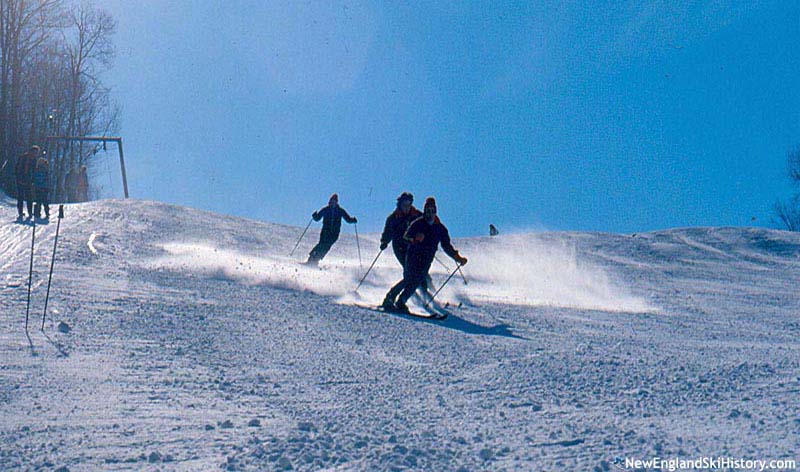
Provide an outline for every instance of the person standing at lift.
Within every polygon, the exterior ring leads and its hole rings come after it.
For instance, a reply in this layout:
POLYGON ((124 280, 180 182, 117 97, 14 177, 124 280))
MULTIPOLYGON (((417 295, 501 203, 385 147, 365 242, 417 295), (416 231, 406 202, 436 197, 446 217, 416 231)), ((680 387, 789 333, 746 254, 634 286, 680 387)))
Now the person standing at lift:
POLYGON ((42 156, 36 161, 33 177, 34 195, 35 202, 34 211, 36 219, 41 218, 41 210, 44 209, 45 215, 45 219, 49 220, 49 163, 46 157, 42 156))
POLYGON ((18 158, 15 169, 18 217, 20 221, 24 218, 23 208, 27 206, 28 218, 33 218, 33 181, 34 171, 40 152, 39 146, 34 145, 27 151, 18 158))

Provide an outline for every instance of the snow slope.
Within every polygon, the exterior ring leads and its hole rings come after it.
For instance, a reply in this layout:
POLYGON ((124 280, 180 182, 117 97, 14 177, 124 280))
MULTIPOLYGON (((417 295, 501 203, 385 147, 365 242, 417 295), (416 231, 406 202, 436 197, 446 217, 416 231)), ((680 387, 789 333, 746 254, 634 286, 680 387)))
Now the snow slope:
MULTIPOLYGON (((350 226, 318 271, 295 263, 309 251, 316 234, 304 241, 294 260, 287 257, 301 229, 251 221, 152 202, 116 200, 69 206, 63 223, 47 327, 38 331, 55 223, 38 228, 31 339, 23 332, 31 227, 12 223, 16 210, 4 204, 0 211, 0 469, 153 470, 611 470, 615 458, 722 456, 800 459, 800 354, 797 281, 800 274, 800 235, 763 229, 692 228, 633 235, 589 233, 546 233, 454 241, 471 262, 464 269, 470 285, 455 278, 442 293, 442 301, 463 305, 442 322, 379 313, 352 305, 377 302, 401 273, 388 250, 357 296, 351 293, 362 274, 350 226), (55 328, 60 321, 72 328, 65 334, 55 328)), ((366 235, 361 242, 365 267, 377 252, 377 235, 366 235)), ((437 286, 445 277, 446 269, 435 263, 433 276, 437 286)))

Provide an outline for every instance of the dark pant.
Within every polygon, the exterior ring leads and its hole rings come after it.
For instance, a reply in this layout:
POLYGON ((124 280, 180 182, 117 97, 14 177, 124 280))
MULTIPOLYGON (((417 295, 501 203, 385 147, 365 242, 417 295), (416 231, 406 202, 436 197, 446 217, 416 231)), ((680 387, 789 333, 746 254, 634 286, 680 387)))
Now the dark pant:
POLYGON ((401 245, 393 244, 393 251, 398 261, 403 268, 405 265, 407 254, 407 245, 401 245))
POLYGON ((31 216, 33 215, 33 202, 31 196, 31 191, 30 187, 24 185, 20 185, 18 182, 17 187, 17 204, 18 214, 20 217, 23 216, 23 207, 27 206, 28 215, 31 216))
MULTIPOLYGON (((406 257, 408 257, 408 250, 404 248, 402 249, 394 246, 394 254, 401 266, 403 266, 403 279, 392 286, 386 294, 386 299, 393 303, 397 300, 397 298, 406 286, 406 257)), ((430 275, 427 274, 430 269, 430 264, 428 264, 428 270, 426 270, 422 279, 419 285, 424 290, 428 290, 428 280, 430 280, 430 275)))
POLYGON ((402 286, 402 291, 399 297, 399 302, 405 304, 407 301, 419 287, 423 287, 427 288, 427 283, 426 278, 430 269, 432 261, 419 260, 409 257, 404 268, 404 276, 401 282, 402 286))
POLYGON ((35 190, 35 199, 36 203, 34 209, 35 216, 38 218, 41 217, 41 210, 44 206, 45 216, 49 219, 49 190, 47 189, 39 188, 35 190))
POLYGON ((320 239, 318 243, 309 254, 308 262, 316 262, 322 260, 330 250, 333 244, 338 240, 339 234, 337 233, 332 233, 320 232, 320 239))
MULTIPOLYGON (((393 303, 395 302, 398 296, 404 289, 406 285, 406 280, 404 278, 392 287, 388 293, 387 292, 386 298, 393 303)), ((428 291, 430 276, 426 273, 418 287, 424 291, 428 291)))
MULTIPOLYGON (((391 287, 385 298, 394 304, 398 295, 400 294, 404 287, 404 278, 391 287)), ((393 248, 394 253, 398 261, 403 268, 405 273, 405 269, 406 255, 407 251, 402 249, 395 245, 393 248)))

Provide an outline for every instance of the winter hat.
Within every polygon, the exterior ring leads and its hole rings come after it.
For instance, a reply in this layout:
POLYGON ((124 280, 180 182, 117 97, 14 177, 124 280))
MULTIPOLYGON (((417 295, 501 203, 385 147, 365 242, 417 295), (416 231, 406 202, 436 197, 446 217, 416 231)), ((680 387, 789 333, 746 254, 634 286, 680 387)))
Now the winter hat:
POLYGON ((428 197, 425 202, 424 207, 424 209, 431 207, 435 210, 436 210, 436 202, 434 198, 432 197, 428 197))
POLYGON ((413 203, 414 197, 412 196, 414 195, 409 192, 403 192, 397 199, 398 204, 402 203, 404 201, 409 201, 407 202, 413 203))
POLYGON ((338 202, 338 195, 337 193, 333 193, 330 197, 329 200, 329 204, 333 202, 339 203, 338 202))
POLYGON ((29 150, 29 151, 34 152, 39 152, 41 148, 37 145, 33 145, 29 150))

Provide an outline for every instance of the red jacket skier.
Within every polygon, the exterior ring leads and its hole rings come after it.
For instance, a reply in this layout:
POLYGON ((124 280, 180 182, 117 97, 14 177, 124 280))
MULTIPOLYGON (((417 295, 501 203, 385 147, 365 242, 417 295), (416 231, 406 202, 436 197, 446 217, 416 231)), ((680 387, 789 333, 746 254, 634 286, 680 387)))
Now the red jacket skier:
POLYGON ((405 233, 412 222, 422 216, 421 212, 413 206, 413 196, 410 192, 405 192, 397 198, 397 208, 387 217, 381 239, 380 249, 385 250, 391 241, 394 254, 401 265, 404 266, 409 243, 404 238, 405 233))

